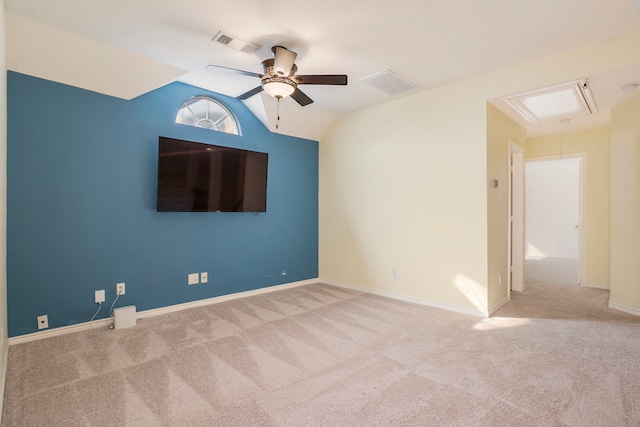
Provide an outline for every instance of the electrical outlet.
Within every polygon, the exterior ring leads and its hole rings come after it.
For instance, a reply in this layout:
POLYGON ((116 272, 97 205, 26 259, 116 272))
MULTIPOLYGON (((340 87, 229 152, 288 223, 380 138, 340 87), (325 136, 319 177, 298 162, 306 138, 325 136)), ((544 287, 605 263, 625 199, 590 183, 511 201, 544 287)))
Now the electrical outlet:
POLYGON ((48 320, 48 316, 46 315, 40 315, 42 316, 38 316, 37 319, 38 329, 45 329, 49 327, 48 320))
POLYGON ((499 274, 498 277, 498 282, 500 286, 502 283, 502 274, 499 274))
POLYGON ((95 291, 95 303, 101 303, 105 301, 105 290, 99 290, 95 291))
POLYGON ((395 268, 392 268, 392 278, 398 278, 398 272, 397 268, 393 267, 395 268))
POLYGON ((125 293, 125 283, 123 282, 121 283, 117 283, 116 286, 116 295, 124 295, 125 293))
POLYGON ((190 273, 192 274, 188 274, 188 285, 194 285, 199 283, 199 274, 197 273, 190 273))
POLYGON ((207 283, 208 281, 208 273, 206 272, 201 272, 200 275, 200 283, 207 283))

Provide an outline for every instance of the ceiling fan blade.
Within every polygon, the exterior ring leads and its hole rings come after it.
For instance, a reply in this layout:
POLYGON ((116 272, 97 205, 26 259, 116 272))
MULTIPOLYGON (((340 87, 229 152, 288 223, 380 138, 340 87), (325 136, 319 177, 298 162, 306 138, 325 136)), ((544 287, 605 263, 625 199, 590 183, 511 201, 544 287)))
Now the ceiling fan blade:
POLYGON ((273 69, 278 75, 289 76, 291 73, 297 54, 281 46, 274 46, 272 50, 275 56, 274 64, 273 69))
POLYGON ((208 67, 206 68, 211 68, 215 67, 216 68, 220 68, 233 71, 240 74, 259 78, 262 76, 259 74, 247 71, 219 65, 211 64, 210 64, 206 66, 208 67))
POLYGON ((314 101, 297 88, 296 88, 294 92, 291 94, 291 98, 292 98, 302 106, 305 106, 310 104, 314 101))
POLYGON ((298 81, 298 84, 330 85, 347 85, 348 75, 296 75, 294 79, 298 81))
POLYGON ((263 86, 259 86, 254 88, 249 91, 242 94, 236 97, 235 99, 244 100, 245 100, 263 91, 263 86))

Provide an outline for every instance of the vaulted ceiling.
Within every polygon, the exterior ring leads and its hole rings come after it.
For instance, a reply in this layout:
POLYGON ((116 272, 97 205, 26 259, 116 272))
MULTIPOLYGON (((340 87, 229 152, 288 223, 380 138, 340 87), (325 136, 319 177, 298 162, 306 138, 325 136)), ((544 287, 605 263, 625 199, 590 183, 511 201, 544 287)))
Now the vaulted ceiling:
MULTIPOLYGON (((349 86, 308 86, 300 87, 316 102, 302 108, 291 99, 282 100, 282 132, 317 140, 337 116, 414 93, 579 47, 585 44, 609 40, 640 29, 640 0, 540 0, 533 2, 506 0, 398 0, 392 3, 373 0, 298 2, 247 0, 226 2, 206 0, 171 2, 155 0, 5 0, 7 12, 8 64, 9 69, 128 99, 175 80, 234 97, 258 85, 257 78, 206 66, 214 64, 260 73, 260 61, 272 56, 270 46, 282 45, 298 53, 296 63, 301 74, 349 74, 349 86), (361 79, 388 68, 416 85, 416 89, 392 96, 365 83, 361 79), (221 30, 230 35, 261 46, 254 54, 246 54, 210 40, 221 30)), ((607 121, 606 109, 627 95, 618 93, 621 85, 640 81, 640 64, 601 76, 576 76, 593 78, 595 99, 605 114, 593 120, 607 121)), ((247 100, 248 107, 273 130, 275 102, 265 93, 247 100)))

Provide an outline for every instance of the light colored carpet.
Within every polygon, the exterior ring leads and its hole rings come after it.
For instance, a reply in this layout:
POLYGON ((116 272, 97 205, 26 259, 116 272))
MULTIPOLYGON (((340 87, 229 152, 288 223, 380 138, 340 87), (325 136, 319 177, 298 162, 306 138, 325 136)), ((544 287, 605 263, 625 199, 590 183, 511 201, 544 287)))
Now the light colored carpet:
POLYGON ((525 283, 567 284, 571 284, 575 285, 579 284, 579 266, 578 259, 549 257, 542 259, 525 259, 525 283))
POLYGON ((606 308, 608 292, 574 286, 531 284, 525 293, 516 296, 491 319, 482 319, 319 284, 315 284, 142 320, 135 328, 116 330, 95 330, 10 346, 3 426, 500 426, 640 426, 640 319, 606 308))

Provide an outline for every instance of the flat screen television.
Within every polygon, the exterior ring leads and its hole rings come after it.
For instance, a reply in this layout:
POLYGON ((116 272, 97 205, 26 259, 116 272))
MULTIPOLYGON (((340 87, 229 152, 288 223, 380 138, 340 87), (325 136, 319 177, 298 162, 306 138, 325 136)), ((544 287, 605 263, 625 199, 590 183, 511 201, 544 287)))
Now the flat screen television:
POLYGON ((266 212, 267 177, 268 167, 268 154, 264 153, 163 137, 159 137, 157 204, 157 212, 266 212))

